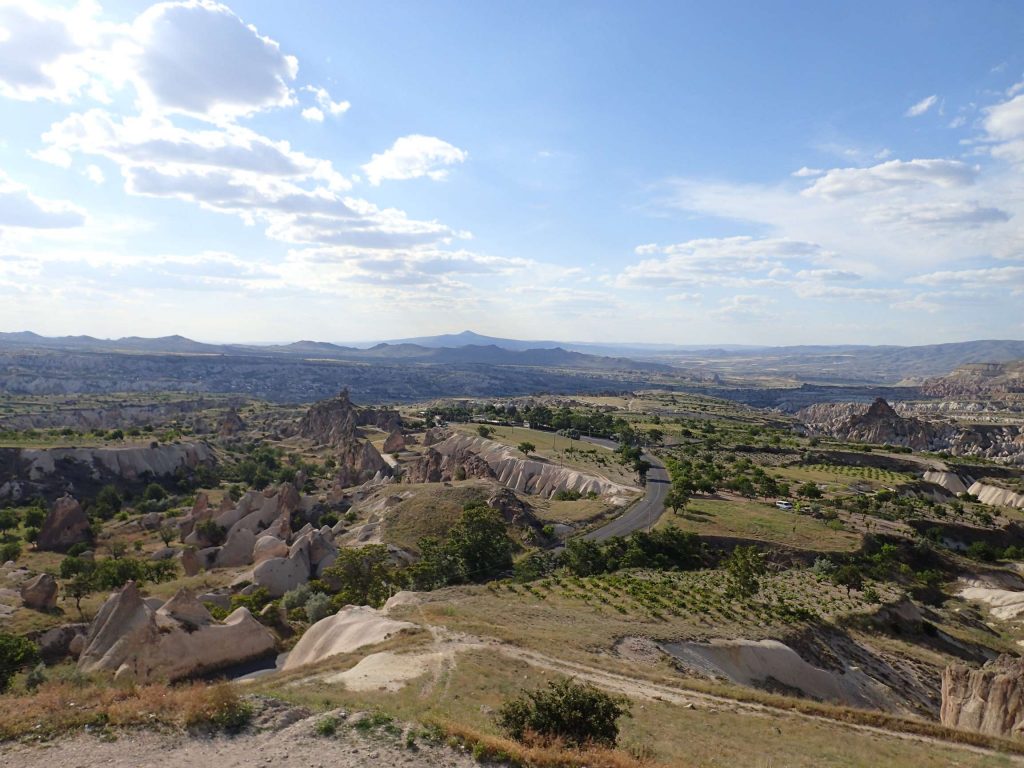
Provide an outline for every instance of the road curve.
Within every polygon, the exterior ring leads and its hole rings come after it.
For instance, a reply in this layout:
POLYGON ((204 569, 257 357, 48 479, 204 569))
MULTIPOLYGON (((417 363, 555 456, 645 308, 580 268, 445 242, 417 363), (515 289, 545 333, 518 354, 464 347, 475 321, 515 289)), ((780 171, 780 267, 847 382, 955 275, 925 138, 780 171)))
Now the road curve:
MULTIPOLYGON (((664 464, 652 455, 645 452, 642 457, 651 465, 647 478, 645 496, 631 506, 622 514, 604 525, 585 534, 582 538, 595 541, 603 541, 616 536, 625 536, 636 531, 653 525, 664 511, 664 502, 670 487, 670 478, 664 464)), ((619 447, 617 442, 599 438, 581 438, 587 442, 605 447, 613 450, 619 447)))

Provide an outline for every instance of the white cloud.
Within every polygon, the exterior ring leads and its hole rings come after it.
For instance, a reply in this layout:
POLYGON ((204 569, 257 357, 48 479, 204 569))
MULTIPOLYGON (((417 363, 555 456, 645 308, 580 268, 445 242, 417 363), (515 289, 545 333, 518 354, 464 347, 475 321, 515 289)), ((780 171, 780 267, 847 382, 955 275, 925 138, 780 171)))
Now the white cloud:
POLYGON ((778 272, 787 264, 808 265, 829 259, 831 255, 813 243, 777 238, 757 238, 740 236, 728 238, 705 238, 664 246, 649 244, 635 248, 636 255, 649 257, 626 267, 615 281, 619 287, 691 288, 695 286, 719 285, 728 286, 779 285, 778 276, 789 271, 778 272))
POLYGON ((1024 292, 1024 266, 1004 266, 1000 267, 939 271, 909 278, 907 283, 946 288, 979 290, 1000 289, 1010 289, 1015 295, 1024 292))
POLYGON ((104 183, 105 179, 105 176, 102 170, 95 164, 89 164, 84 171, 85 176, 94 183, 98 185, 104 183))
POLYGON ((227 7, 207 0, 189 0, 156 4, 141 14, 132 25, 134 44, 130 54, 130 67, 143 103, 150 109, 184 112, 201 118, 223 121, 273 107, 286 106, 295 102, 291 87, 298 70, 297 58, 283 54, 278 43, 244 22, 227 7))
POLYGON ((35 2, 0 2, 0 28, 6 33, 0 36, 0 95, 13 99, 67 101, 80 92, 90 78, 85 66, 87 47, 94 28, 91 21, 92 6, 83 2, 69 11, 57 13, 35 2))
POLYGON ((720 300, 719 307, 710 313, 714 317, 722 320, 743 322, 762 319, 770 316, 772 307, 777 301, 768 297, 757 295, 736 295, 720 300))
POLYGON ((995 105, 985 110, 984 126, 990 138, 997 140, 1006 140, 1018 138, 1024 135, 1024 93, 1012 97, 1010 100, 995 105))
POLYGON ((9 227, 36 229, 53 229, 77 227, 85 223, 85 214, 81 209, 68 202, 47 200, 37 197, 24 186, 13 181, 4 172, 0 171, 0 228, 9 227))
POLYGON ((908 186, 933 185, 942 188, 962 187, 973 183, 978 173, 978 168, 956 160, 934 159, 914 159, 909 161, 893 160, 865 168, 840 168, 829 170, 802 193, 807 196, 818 196, 833 199, 908 186))
POLYGON ((829 282, 850 282, 862 280, 863 276, 857 273, 845 270, 831 269, 811 269, 807 270, 801 270, 794 276, 799 280, 811 280, 829 282))
POLYGON ((318 107, 309 107, 301 110, 301 116, 308 121, 322 123, 325 118, 324 114, 318 107))
POLYGON ((348 101, 333 101, 329 93, 325 88, 313 86, 304 86, 303 91, 314 94, 318 106, 320 110, 334 116, 338 116, 343 114, 349 110, 351 106, 348 101))
POLYGON ((914 104, 905 111, 905 117, 917 117, 923 115, 931 109, 938 101, 938 96, 933 94, 922 99, 914 104))
POLYGON ((447 167, 465 161, 469 153, 438 138, 420 135, 412 135, 398 138, 389 150, 375 155, 362 168, 371 184, 377 186, 384 180, 406 180, 425 176, 434 180, 444 179, 448 172, 447 167))

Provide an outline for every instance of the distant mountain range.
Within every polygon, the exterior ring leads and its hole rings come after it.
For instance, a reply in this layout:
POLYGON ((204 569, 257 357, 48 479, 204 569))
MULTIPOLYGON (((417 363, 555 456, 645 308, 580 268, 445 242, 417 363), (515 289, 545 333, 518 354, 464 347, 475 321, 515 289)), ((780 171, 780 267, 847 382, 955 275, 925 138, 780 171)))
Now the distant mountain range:
POLYGON ((455 334, 395 340, 368 345, 345 345, 306 340, 285 344, 208 344, 177 335, 156 338, 128 337, 110 340, 86 336, 45 337, 32 332, 0 333, 0 350, 31 349, 102 353, 231 356, 401 364, 520 366, 598 371, 635 371, 647 373, 690 372, 705 376, 753 376, 810 382, 872 385, 920 382, 926 378, 943 375, 960 366, 975 363, 1001 363, 1024 359, 1024 340, 984 340, 919 346, 819 345, 777 347, 645 344, 610 344, 502 339, 467 331, 455 334))
POLYGON ((669 364, 577 352, 556 346, 548 348, 508 348, 493 344, 465 344, 457 346, 421 345, 408 342, 379 343, 369 348, 359 348, 306 340, 284 345, 209 344, 195 341, 179 335, 153 338, 127 337, 116 339, 100 339, 89 336, 46 337, 30 332, 0 333, 0 349, 31 349, 120 354, 207 355, 257 357, 292 356, 307 359, 375 362, 544 367, 583 370, 627 370, 647 372, 669 372, 673 370, 669 364))

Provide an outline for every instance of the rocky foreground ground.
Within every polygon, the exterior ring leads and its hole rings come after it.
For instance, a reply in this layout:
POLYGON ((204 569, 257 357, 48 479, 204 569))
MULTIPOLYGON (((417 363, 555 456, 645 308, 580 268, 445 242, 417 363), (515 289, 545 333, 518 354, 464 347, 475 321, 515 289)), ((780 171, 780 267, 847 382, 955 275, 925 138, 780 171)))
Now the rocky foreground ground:
POLYGON ((197 766, 215 766, 219 768, 255 768, 259 766, 287 766, 315 768, 358 768, 364 766, 423 766, 427 768, 460 768, 478 765, 467 751, 433 743, 395 724, 358 725, 369 717, 363 713, 350 715, 343 712, 312 715, 306 710, 265 702, 252 727, 237 735, 202 736, 137 730, 112 732, 99 731, 39 744, 0 745, 0 764, 22 768, 91 768, 96 765, 117 768, 138 768, 142 766, 160 766, 164 768, 193 768, 197 766), (337 730, 329 736, 317 731, 326 718, 336 718, 337 730))

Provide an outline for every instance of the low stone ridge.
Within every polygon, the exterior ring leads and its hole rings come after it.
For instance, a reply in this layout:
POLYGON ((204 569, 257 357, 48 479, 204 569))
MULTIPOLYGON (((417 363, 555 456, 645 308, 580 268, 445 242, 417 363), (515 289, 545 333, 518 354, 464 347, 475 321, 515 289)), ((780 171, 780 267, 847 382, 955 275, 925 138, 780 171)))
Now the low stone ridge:
POLYGON ((90 626, 78 663, 78 670, 84 673, 105 673, 114 675, 115 682, 122 684, 143 683, 161 680, 173 681, 212 671, 266 655, 274 650, 276 642, 273 634, 256 620, 246 608, 238 608, 221 623, 216 622, 191 593, 183 589, 159 609, 154 610, 141 597, 134 582, 129 582, 122 590, 113 594, 102 607, 90 626))
POLYGON ((77 544, 84 543, 90 540, 90 528, 88 518, 78 501, 70 495, 65 495, 57 500, 51 508, 41 527, 36 546, 41 550, 62 552, 77 544))
POLYGON ((994 736, 1019 739, 1024 735, 1024 658, 1002 655, 978 669, 956 664, 948 666, 942 675, 940 719, 943 725, 968 729, 994 736))
POLYGON ((524 458, 514 448, 485 438, 462 434, 453 434, 430 451, 406 473, 405 479, 409 482, 435 482, 454 478, 459 468, 463 469, 466 477, 492 477, 507 487, 519 492, 550 497, 560 491, 575 491, 583 494, 594 493, 616 503, 624 502, 635 494, 636 490, 614 482, 604 477, 534 459, 524 458))
POLYGON ((39 494, 49 498, 65 493, 90 493, 109 483, 140 483, 149 478, 160 478, 173 476, 182 469, 190 470, 216 465, 216 458, 209 444, 201 442, 90 448, 0 449, 4 455, 1 462, 14 470, 0 485, 0 499, 20 500, 39 494))

